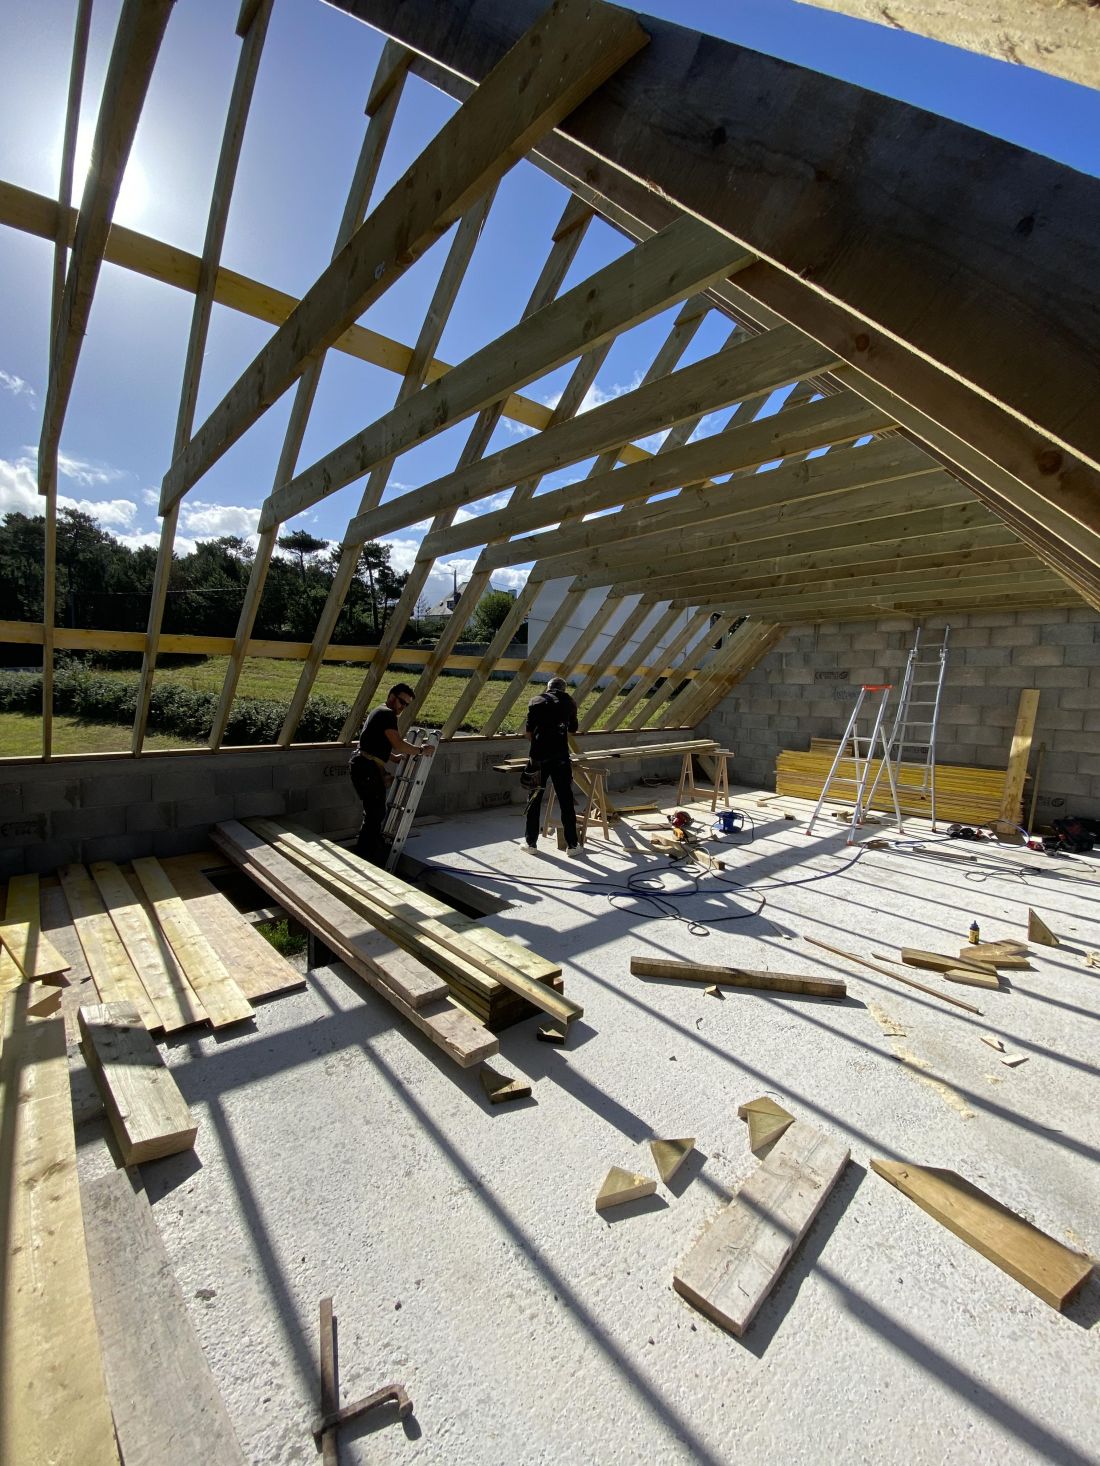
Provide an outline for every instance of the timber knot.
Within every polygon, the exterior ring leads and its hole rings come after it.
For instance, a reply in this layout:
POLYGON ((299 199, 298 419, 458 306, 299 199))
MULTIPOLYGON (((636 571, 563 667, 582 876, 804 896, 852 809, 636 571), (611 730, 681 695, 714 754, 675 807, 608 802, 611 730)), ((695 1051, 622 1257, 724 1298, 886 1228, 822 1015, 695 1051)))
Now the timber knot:
POLYGON ((1036 462, 1041 473, 1045 475, 1055 475, 1062 469, 1064 461, 1062 453, 1055 449, 1051 448, 1043 451, 1038 455, 1036 462))

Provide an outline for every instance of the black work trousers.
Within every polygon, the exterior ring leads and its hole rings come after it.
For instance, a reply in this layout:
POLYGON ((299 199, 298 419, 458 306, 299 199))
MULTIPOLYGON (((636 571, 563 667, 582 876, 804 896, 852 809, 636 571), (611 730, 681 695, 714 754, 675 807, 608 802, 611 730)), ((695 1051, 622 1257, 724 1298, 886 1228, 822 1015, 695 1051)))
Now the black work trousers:
POLYGON ((538 786, 532 794, 526 808, 526 844, 537 845, 543 799, 547 783, 551 782, 561 809, 561 820, 567 847, 574 847, 579 843, 575 808, 572 789, 571 761, 567 759, 545 762, 532 762, 539 778, 538 786))
POLYGON ((354 757, 348 766, 353 788, 363 804, 363 819, 354 848, 356 854, 376 865, 385 867, 388 849, 382 833, 387 811, 386 785, 382 769, 368 758, 354 757))

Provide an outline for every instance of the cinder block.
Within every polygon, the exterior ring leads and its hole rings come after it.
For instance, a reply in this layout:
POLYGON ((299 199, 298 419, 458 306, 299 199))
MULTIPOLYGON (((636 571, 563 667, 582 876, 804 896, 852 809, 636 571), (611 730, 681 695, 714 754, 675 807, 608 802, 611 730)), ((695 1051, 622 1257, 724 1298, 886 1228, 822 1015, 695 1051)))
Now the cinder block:
POLYGON ((1022 609, 1016 613, 1018 622, 1022 626, 1042 626, 1066 621, 1069 617, 1069 610, 1061 608, 1022 609))
POLYGON ((308 808, 309 800, 308 789, 291 789, 284 792, 285 810, 286 815, 296 815, 308 808))
MULTIPOLYGON (((1016 613, 1005 611, 990 611, 972 612, 967 619, 968 625, 972 627, 981 627, 996 628, 1010 626, 1016 624, 1016 613)), ((938 617, 929 619, 926 624, 930 626, 934 625, 955 624, 955 618, 946 618, 938 617)))
POLYGON ((25 873, 25 866, 24 859, 25 851, 24 847, 12 845, 13 846, 0 847, 0 879, 6 880, 12 876, 25 873))
POLYGON ((1014 653, 1012 659, 1014 665, 1032 668, 1042 667, 1047 668, 1061 668, 1064 662, 1065 648, 1048 643, 1021 648, 1014 653))
POLYGON ((170 802, 159 802, 150 804, 132 805, 125 810, 125 828, 128 833, 148 833, 159 832, 174 828, 175 805, 170 802))
POLYGON ((4 819, 10 819, 20 815, 24 812, 23 794, 23 785, 16 783, 5 783, 0 785, 0 810, 4 819))
POLYGON ((285 814, 285 796, 283 791, 270 789, 266 791, 248 791, 238 794, 234 800, 234 816, 237 820, 252 818, 273 818, 285 814))
POLYGON ((80 781, 75 779, 44 779, 36 778, 22 783, 22 811, 27 814, 50 811, 65 808, 78 808, 81 804, 81 790, 80 781))
MULTIPOLYGON (((1007 665, 1011 660, 1009 652, 1003 647, 997 646, 967 648, 959 653, 967 667, 988 668, 1007 665)), ((956 665, 952 662, 948 676, 952 676, 956 665)))
POLYGON ((237 795, 247 793, 254 793, 273 790, 273 767, 270 761, 250 765, 238 764, 235 760, 233 765, 225 768, 219 767, 215 769, 215 793, 237 795))
POLYGON ((851 641, 852 648, 857 651, 880 650, 889 646, 889 638, 886 633, 878 631, 863 631, 853 634, 851 641))
POLYGON ((1060 731, 1055 745, 1059 754, 1082 754, 1091 756, 1096 754, 1097 742, 1096 735, 1092 733, 1087 733, 1083 731, 1060 731))
POLYGON ((349 780, 339 781, 334 780, 307 790, 309 809, 326 809, 346 806, 360 808, 360 803, 349 780))
MULTIPOLYGON (((1048 700, 1062 709, 1078 709, 1091 710, 1100 708, 1100 687, 1078 686, 1062 689, 1048 700)), ((1044 705, 1041 698, 1040 717, 1043 715, 1044 705)))
POLYGON ((45 873, 52 872, 61 866, 78 862, 82 859, 80 842, 73 840, 51 840, 34 843, 21 848, 23 868, 28 873, 45 873))
POLYGON ((1032 626, 1015 625, 992 628, 990 635, 990 642, 992 646, 1013 648, 1033 645, 1037 644, 1040 638, 1039 628, 1032 626))
POLYGON ((308 809, 296 814, 296 823, 315 833, 322 833, 326 811, 308 809))
POLYGON ((142 834, 126 834, 88 838, 81 843, 81 860, 85 863, 102 860, 107 861, 123 862, 152 853, 153 836, 142 834))
POLYGON ((899 617, 881 618, 875 625, 878 630, 884 632, 909 634, 913 631, 915 623, 912 619, 899 617))
POLYGON ((1091 646, 1096 642, 1100 619, 1093 615, 1087 620, 1069 620, 1064 623, 1052 625, 1042 628, 1042 640, 1047 643, 1065 646, 1091 646))
POLYGON ((1083 727, 1084 711, 1073 709, 1044 707, 1040 705, 1036 726, 1038 731, 1045 733, 1052 731, 1076 731, 1083 727))
POLYGON ((49 817, 45 814, 36 814, 0 822, 0 844, 24 845, 36 841, 46 840, 49 824, 49 817))
POLYGON ((163 801, 194 800, 214 795, 215 789, 215 771, 205 760, 189 759, 166 770, 157 766, 152 774, 153 789, 156 799, 163 801))
POLYGON ((952 629, 949 645, 951 654, 960 649, 989 646, 991 634, 989 628, 971 627, 965 627, 958 630, 952 629))
POLYGON ((1082 674, 1080 669, 1060 666, 1036 667, 1033 673, 1035 686, 1056 697, 1059 689, 1078 687, 1082 684, 1082 674))
POLYGON ((231 797, 203 797, 192 800, 180 800, 176 802, 173 823, 175 828, 182 829, 197 826, 209 826, 234 817, 234 805, 231 797))
POLYGON ((1100 643, 1090 643, 1078 645, 1067 645, 1065 649, 1064 664, 1068 666, 1087 667, 1092 668, 1100 666, 1100 643))
POLYGON ((209 827, 192 827, 187 829, 175 829, 158 832, 151 835, 152 853, 158 858, 165 859, 178 855, 189 854, 208 848, 210 844, 209 827))
POLYGON ((80 803, 85 809, 115 806, 126 806, 131 804, 151 801, 153 797, 151 774, 138 772, 135 767, 132 773, 124 774, 104 774, 82 778, 80 782, 80 803))
POLYGON ((124 835, 127 831, 127 809, 121 805, 109 808, 91 809, 66 809, 55 811, 50 817, 51 834, 58 839, 87 839, 99 836, 124 835))
POLYGON ((1034 684, 1031 669, 1022 667, 1010 666, 996 668, 988 668, 987 677, 988 685, 995 687, 1010 687, 1019 688, 1030 687, 1034 684))
POLYGON ((999 747, 1007 749, 1006 730, 986 725, 982 725, 967 730, 967 737, 977 746, 986 748, 999 747))
POLYGON ((851 649, 853 640, 852 635, 844 633, 830 633, 821 635, 817 640, 815 654, 840 651, 847 651, 851 649))
POLYGON ((277 790, 297 790, 308 787, 323 778, 322 770, 313 762, 295 760, 291 757, 276 759, 272 767, 272 787, 277 790))
POLYGON ((939 726, 941 730, 961 726, 969 727, 981 723, 983 719, 983 710, 974 704, 950 705, 941 709, 939 726))

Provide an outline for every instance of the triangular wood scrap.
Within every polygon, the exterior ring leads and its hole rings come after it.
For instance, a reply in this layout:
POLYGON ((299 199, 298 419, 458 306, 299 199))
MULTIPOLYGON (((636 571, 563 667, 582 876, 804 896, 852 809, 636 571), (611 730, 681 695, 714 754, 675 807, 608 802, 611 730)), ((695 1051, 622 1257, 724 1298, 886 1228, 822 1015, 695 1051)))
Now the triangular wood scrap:
POLYGON ((758 1154, 779 1139, 794 1121, 794 1117, 774 1101, 765 1096, 738 1107, 738 1117, 748 1122, 750 1149, 754 1154, 758 1154))
POLYGON ((1035 911, 1029 908, 1028 913, 1028 935, 1029 941, 1046 946, 1059 946, 1059 940, 1035 911))
POLYGON ((659 1139, 650 1142, 650 1148, 662 1182, 668 1184, 694 1148, 695 1137, 671 1139, 659 1139))
POLYGON ((1091 951, 1086 954, 1086 965, 1091 968, 1096 968, 1100 969, 1100 950, 1096 951, 1091 951))
POLYGON ((480 1070, 480 1078, 482 1086, 491 1103, 496 1104, 531 1096, 531 1086, 515 1078, 503 1075, 483 1064, 480 1070))
POLYGON ((539 1027, 536 1033, 536 1038, 543 1042, 555 1045, 563 1045, 566 1041, 566 1034, 559 1030, 551 1027, 539 1027))
POLYGON ((613 1166, 609 1171, 596 1198, 595 1207, 599 1211, 656 1193, 657 1182, 651 1178, 613 1166))
POLYGON ((1028 1061, 1029 1055, 1013 1054, 1005 1054, 1001 1056, 1001 1062, 1007 1066, 1014 1067, 1028 1061))
POLYGON ((704 988, 704 994, 721 999, 722 995, 721 988, 717 985, 712 985, 704 988))
POLYGON ((990 989, 998 989, 1001 985, 996 969, 990 965, 986 972, 979 972, 973 968, 953 968, 945 970, 941 974, 945 980, 956 983, 990 989))
POLYGON ((1025 952, 1011 951, 992 945, 986 946, 965 946, 960 949, 960 962, 964 965, 973 965, 978 962, 984 966, 1014 970, 1033 970, 1025 952))
POLYGON ((979 1035, 981 1041, 1002 1054, 1004 1051, 1003 1042, 997 1037, 990 1035, 979 1035))

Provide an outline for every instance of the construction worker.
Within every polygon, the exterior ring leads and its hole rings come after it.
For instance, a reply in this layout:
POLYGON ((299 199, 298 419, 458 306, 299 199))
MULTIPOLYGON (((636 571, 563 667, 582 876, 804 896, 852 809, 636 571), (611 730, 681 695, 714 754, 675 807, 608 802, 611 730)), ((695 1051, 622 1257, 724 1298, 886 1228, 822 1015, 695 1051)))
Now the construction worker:
POLYGON ((546 692, 529 703, 525 732, 531 746, 530 759, 531 769, 538 781, 526 807, 525 845, 528 852, 536 853, 543 798, 547 781, 551 782, 558 799, 568 855, 581 855, 573 796, 569 738, 578 728, 577 707, 562 676, 554 676, 547 684, 546 692))
POLYGON ((383 705, 368 715, 358 738, 358 748, 348 764, 352 784, 363 805, 363 820, 353 851, 375 865, 385 866, 387 847, 383 834, 387 806, 386 789, 393 779, 386 767, 390 759, 419 755, 431 756, 434 748, 430 745, 422 747, 407 742, 400 736, 398 720, 401 713, 410 706, 414 698, 413 689, 402 682, 391 687, 383 705))

